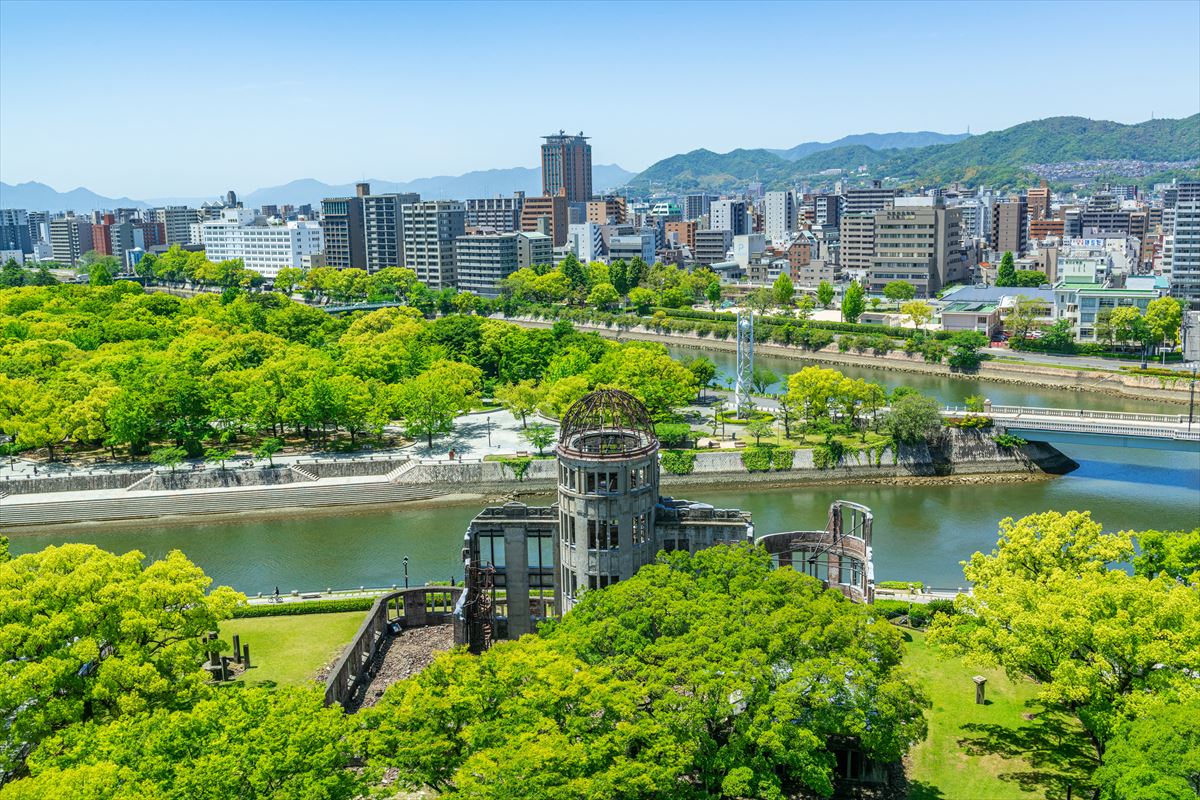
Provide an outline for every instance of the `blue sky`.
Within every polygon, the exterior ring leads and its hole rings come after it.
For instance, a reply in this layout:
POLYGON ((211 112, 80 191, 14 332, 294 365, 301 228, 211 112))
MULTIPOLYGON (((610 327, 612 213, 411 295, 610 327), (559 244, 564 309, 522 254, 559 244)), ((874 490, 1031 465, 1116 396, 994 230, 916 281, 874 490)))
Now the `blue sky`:
POLYGON ((983 132, 1046 116, 1077 115, 1127 122, 1192 115, 1200 109, 1200 2, 800 3, 676 2, 423 4, 281 2, 31 3, 2 0, 0 4, 0 178, 10 183, 38 179, 63 191, 80 185, 111 196, 213 195, 232 187, 244 192, 305 176, 336 183, 367 177, 395 180, 538 163, 539 137, 562 128, 591 135, 594 161, 639 170, 665 156, 698 148, 779 147, 870 131, 927 130, 983 132))

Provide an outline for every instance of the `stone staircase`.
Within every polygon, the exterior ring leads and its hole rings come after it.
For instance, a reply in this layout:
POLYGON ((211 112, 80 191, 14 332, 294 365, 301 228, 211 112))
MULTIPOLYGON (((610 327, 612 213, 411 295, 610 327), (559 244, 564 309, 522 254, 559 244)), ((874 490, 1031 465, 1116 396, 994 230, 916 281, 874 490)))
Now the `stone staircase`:
POLYGON ((279 485, 229 490, 202 490, 186 492, 167 492, 115 498, 89 499, 83 509, 80 501, 58 501, 23 503, 6 502, 0 506, 0 518, 4 526, 16 526, 71 523, 82 520, 97 521, 294 508, 391 503, 435 497, 447 493, 444 489, 430 485, 398 485, 387 479, 367 482, 299 486, 279 485))
POLYGON ((293 464, 289 468, 291 472, 299 477, 301 481, 308 482, 315 482, 321 479, 316 473, 297 465, 293 464))
POLYGON ((416 468, 419 464, 418 459, 411 459, 402 463, 390 471, 385 476, 386 480, 395 483, 401 483, 404 474, 416 468))

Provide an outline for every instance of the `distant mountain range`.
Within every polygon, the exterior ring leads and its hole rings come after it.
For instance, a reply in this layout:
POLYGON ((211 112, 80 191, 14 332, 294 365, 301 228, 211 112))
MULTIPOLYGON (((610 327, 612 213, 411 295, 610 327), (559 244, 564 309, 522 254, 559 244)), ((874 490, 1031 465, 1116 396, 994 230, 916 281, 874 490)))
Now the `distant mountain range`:
MULTIPOLYGON (((403 182, 369 179, 373 193, 418 192, 425 199, 461 199, 511 194, 515 191, 523 191, 530 195, 541 194, 541 173, 540 168, 513 168, 470 172, 460 176, 439 176, 403 182)), ((120 207, 141 207, 182 204, 196 206, 205 201, 213 201, 218 197, 165 197, 136 200, 127 197, 115 198, 105 197, 82 187, 61 193, 42 183, 28 182, 14 185, 0 182, 0 207, 55 211, 72 210, 83 212, 95 209, 110 209, 120 207)), ((261 188, 238 196, 248 207, 259 207, 264 204, 315 204, 325 197, 353 195, 355 183, 327 184, 310 178, 296 180, 280 186, 261 188)), ((635 174, 615 165, 593 165, 593 183, 596 191, 615 189, 625 184, 635 174)))
POLYGON ((748 181, 759 180, 768 188, 786 188, 799 181, 812 179, 828 169, 851 173, 865 167, 865 177, 894 179, 904 184, 929 185, 961 181, 971 185, 986 184, 1001 187, 1028 185, 1038 180, 1029 165, 1108 159, 1154 162, 1174 162, 1200 158, 1200 113, 1184 119, 1159 119, 1132 125, 1074 117, 1048 118, 940 144, 903 148, 876 149, 863 142, 801 152, 810 145, 801 145, 788 151, 736 150, 722 154, 699 150, 663 159, 636 176, 626 187, 633 193, 673 192, 702 190, 721 191, 744 187, 748 181))
POLYGON ((831 142, 807 142, 788 149, 768 149, 769 152, 788 160, 794 161, 817 152, 843 147, 862 145, 874 150, 915 148, 939 144, 951 143, 967 138, 970 134, 946 134, 928 131, 917 132, 871 133, 850 135, 831 142))

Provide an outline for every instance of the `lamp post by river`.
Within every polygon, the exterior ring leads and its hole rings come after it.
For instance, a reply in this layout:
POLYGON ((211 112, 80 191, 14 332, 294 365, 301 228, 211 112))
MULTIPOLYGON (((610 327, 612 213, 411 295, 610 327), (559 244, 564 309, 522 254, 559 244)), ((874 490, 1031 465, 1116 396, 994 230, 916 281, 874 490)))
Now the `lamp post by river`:
POLYGON ((404 583, 405 589, 409 589, 409 580, 408 571, 409 557, 405 556, 403 559, 404 583))
POLYGON ((486 418, 488 445, 489 449, 492 445, 491 434, 491 429, 490 414, 486 418))
POLYGON ((1194 417, 1195 405, 1195 394, 1197 374, 1198 367, 1200 367, 1200 361, 1195 361, 1193 365, 1192 375, 1190 384, 1189 399, 1188 430, 1189 434, 1191 431, 1194 417))

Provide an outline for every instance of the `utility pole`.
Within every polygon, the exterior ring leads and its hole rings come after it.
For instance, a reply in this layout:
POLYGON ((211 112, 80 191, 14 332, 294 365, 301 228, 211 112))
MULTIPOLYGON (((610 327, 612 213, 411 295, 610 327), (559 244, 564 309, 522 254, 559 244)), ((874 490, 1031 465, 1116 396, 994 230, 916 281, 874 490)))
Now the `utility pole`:
POLYGON ((1197 374, 1198 367, 1200 367, 1200 361, 1193 362, 1193 367, 1192 376, 1190 384, 1189 399, 1188 430, 1189 434, 1191 431, 1194 417, 1195 407, 1195 394, 1197 374))

